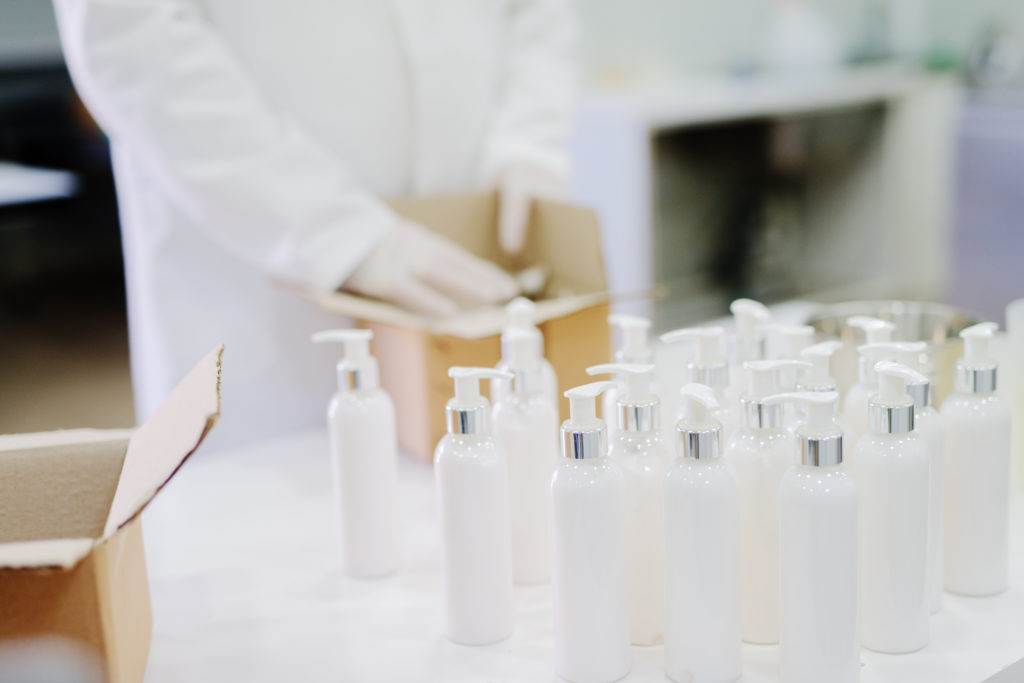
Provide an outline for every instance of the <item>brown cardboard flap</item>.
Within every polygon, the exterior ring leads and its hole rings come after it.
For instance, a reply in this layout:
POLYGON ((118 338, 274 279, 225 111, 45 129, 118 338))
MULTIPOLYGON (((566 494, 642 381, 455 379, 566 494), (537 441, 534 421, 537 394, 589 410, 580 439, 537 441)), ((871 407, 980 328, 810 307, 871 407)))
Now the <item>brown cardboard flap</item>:
POLYGON ((91 537, 82 539, 58 539, 4 543, 0 544, 0 568, 5 569, 47 568, 62 569, 69 569, 73 567, 91 551, 95 542, 91 537))
POLYGON ((118 483, 103 532, 103 539, 110 537, 115 531, 138 515, 199 445, 219 417, 221 360, 224 348, 223 344, 211 352, 196 365, 148 420, 135 433, 129 443, 118 483))

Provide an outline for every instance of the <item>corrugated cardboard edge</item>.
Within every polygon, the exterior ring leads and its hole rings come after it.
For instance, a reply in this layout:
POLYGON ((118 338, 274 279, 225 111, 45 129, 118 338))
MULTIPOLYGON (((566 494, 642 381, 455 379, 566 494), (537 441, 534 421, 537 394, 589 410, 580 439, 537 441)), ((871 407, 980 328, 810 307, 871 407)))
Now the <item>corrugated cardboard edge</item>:
POLYGON ((155 496, 197 449, 219 418, 221 405, 221 365, 224 346, 220 345, 201 360, 179 384, 146 423, 137 430, 129 442, 117 489, 114 496, 100 543, 110 537, 120 528, 137 517, 155 496))

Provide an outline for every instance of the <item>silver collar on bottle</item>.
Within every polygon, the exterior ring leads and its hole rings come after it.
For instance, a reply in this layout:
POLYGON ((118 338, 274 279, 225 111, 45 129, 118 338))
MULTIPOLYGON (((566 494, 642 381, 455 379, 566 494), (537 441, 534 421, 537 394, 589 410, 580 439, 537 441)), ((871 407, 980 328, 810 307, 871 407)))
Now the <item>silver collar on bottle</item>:
POLYGON ((657 430, 660 426, 660 402, 656 399, 639 405, 620 401, 617 403, 618 413, 617 424, 620 430, 631 432, 648 432, 657 430))
POLYGON ((997 366, 993 366, 978 368, 970 368, 965 366, 962 361, 958 361, 955 366, 954 383, 955 390, 962 393, 977 394, 994 392, 997 387, 997 366))
POLYGON ((772 429, 781 427, 783 420, 783 406, 779 404, 766 404, 755 399, 741 398, 740 403, 741 412, 745 426, 752 429, 772 429))
POLYGON ((677 427, 677 441, 680 445, 682 457, 700 460, 709 460, 718 456, 719 451, 721 428, 717 427, 705 430, 688 430, 677 427))
POLYGON ((454 408, 450 406, 446 408, 446 419, 447 431, 452 434, 461 435, 470 435, 486 433, 489 429, 489 422, 490 410, 488 405, 484 404, 470 408, 454 408))
POLYGON ((832 436, 810 438, 801 435, 799 439, 800 447, 800 460, 801 464, 814 467, 826 467, 838 465, 843 462, 843 437, 840 433, 832 436))
POLYGON ((926 382, 918 384, 906 384, 906 393, 913 399, 915 409, 920 410, 932 405, 931 382, 926 382))
POLYGON ((869 401, 868 422, 870 431, 881 434, 898 434, 910 432, 914 427, 914 406, 912 402, 902 406, 889 406, 869 401))
POLYGON ((586 460, 599 458, 605 455, 607 451, 607 428, 602 424, 600 428, 583 431, 571 430, 562 427, 562 448, 564 457, 574 460, 586 460))
POLYGON ((338 384, 339 388, 343 388, 348 387, 350 390, 357 391, 377 388, 379 386, 378 367, 374 364, 349 367, 342 363, 338 363, 336 367, 338 384))
POLYGON ((727 363, 710 366, 699 366, 692 362, 687 365, 688 375, 688 381, 703 384, 714 389, 721 389, 729 385, 729 368, 727 363))

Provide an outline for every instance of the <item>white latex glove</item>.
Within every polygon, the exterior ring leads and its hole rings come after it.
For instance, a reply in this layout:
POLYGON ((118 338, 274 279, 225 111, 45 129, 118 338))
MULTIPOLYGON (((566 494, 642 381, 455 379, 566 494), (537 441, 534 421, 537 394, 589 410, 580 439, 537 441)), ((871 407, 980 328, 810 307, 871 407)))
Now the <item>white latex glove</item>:
POLYGON ((566 181, 541 167, 530 164, 511 164, 503 169, 498 175, 496 184, 500 199, 499 218, 499 244, 506 253, 513 254, 519 253, 524 245, 531 207, 534 199, 558 200, 568 197, 568 187, 566 181))
POLYGON ((459 311, 459 303, 483 305, 505 302, 517 295, 518 287, 514 279, 493 263, 474 256, 459 246, 413 222, 403 221, 382 240, 344 283, 345 289, 367 296, 389 301, 415 312, 433 316, 447 316, 459 311))

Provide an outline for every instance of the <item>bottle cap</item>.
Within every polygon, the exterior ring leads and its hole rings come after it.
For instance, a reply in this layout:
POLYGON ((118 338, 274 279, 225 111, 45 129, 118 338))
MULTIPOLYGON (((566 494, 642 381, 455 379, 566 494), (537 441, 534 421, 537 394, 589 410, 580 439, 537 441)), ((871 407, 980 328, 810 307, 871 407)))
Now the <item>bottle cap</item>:
POLYGON ((505 333, 507 353, 507 369, 514 374, 513 387, 514 392, 519 395, 528 395, 543 391, 542 340, 542 335, 535 329, 509 328, 505 333))
POLYGON ((721 327, 684 328, 663 334, 659 338, 663 343, 670 344, 682 341, 694 340, 698 343, 694 360, 687 365, 689 382, 703 384, 717 390, 721 390, 727 387, 729 382, 729 373, 728 364, 721 350, 724 331, 721 327))
POLYGON ((997 365, 989 355, 989 343, 999 326, 993 322, 983 322, 962 330, 960 336, 964 342, 965 356, 956 362, 955 369, 954 384, 956 391, 963 393, 989 393, 995 391, 997 386, 997 365))
POLYGON ((311 340, 316 343, 339 342, 343 344, 343 355, 336 366, 338 386, 340 391, 348 391, 350 387, 356 391, 374 389, 379 386, 378 367, 376 359, 369 353, 369 343, 373 336, 373 331, 362 329, 337 329, 321 331, 313 334, 311 340))
POLYGON ((870 344, 890 342, 895 330, 895 325, 891 322, 868 316, 852 316, 846 320, 847 326, 862 330, 865 334, 866 344, 870 344))
POLYGON ((660 428, 660 399, 650 390, 653 379, 654 366, 650 364, 634 364, 613 363, 593 366, 586 369, 588 375, 613 373, 620 382, 620 392, 617 402, 617 425, 620 430, 635 432, 649 432, 660 428))
POLYGON ((779 393, 779 372, 784 369, 807 369, 811 365, 805 361, 787 360, 763 360, 759 361, 748 361, 742 365, 748 376, 748 391, 740 399, 741 412, 745 426, 751 429, 779 428, 783 421, 783 406, 779 404, 764 404, 763 398, 779 393))
POLYGON ((830 373, 830 362, 833 355, 843 346, 841 342, 835 341, 827 341, 805 347, 800 353, 801 357, 811 365, 805 372, 797 384, 798 391, 838 391, 838 382, 830 373))
POLYGON ((817 467, 826 467, 838 465, 843 462, 843 433, 834 418, 839 396, 838 392, 789 392, 766 398, 765 402, 771 404, 787 402, 803 406, 806 412, 806 418, 797 428, 796 432, 799 444, 800 462, 805 465, 817 467))
POLYGON ((770 320, 770 312, 763 304, 751 299, 741 298, 733 301, 730 305, 730 311, 733 315, 736 329, 736 356, 740 361, 759 360, 765 358, 765 340, 762 326, 770 320))
POLYGON ((701 460, 706 460, 719 457, 722 424, 712 413, 720 407, 713 389, 703 384, 690 383, 683 386, 680 391, 682 398, 682 416, 676 425, 678 451, 683 457, 701 460))
POLYGON ((913 369, 902 364, 891 361, 880 361, 875 366, 874 371, 878 379, 878 390, 869 401, 868 412, 868 423, 872 432, 880 434, 894 434, 910 432, 914 429, 914 401, 905 389, 908 382, 927 382, 927 378, 913 369))
POLYGON ((870 387, 878 383, 874 371, 874 365, 881 360, 901 360, 911 354, 924 354, 927 350, 927 344, 923 342, 885 342, 862 345, 856 348, 861 357, 858 370, 858 380, 861 384, 870 387))
POLYGON ((480 394, 479 381, 483 379, 499 379, 512 380, 513 373, 487 368, 454 366, 449 368, 448 374, 454 381, 455 390, 454 397, 447 402, 446 409, 447 428, 449 433, 470 435, 489 433, 490 404, 487 399, 480 394))
POLYGON ((649 319, 637 316, 622 314, 610 314, 607 319, 608 323, 614 328, 618 328, 621 332, 621 344, 615 352, 614 357, 618 363, 650 363, 652 355, 648 338, 648 332, 651 324, 649 319))
POLYGON ((570 418, 561 424, 563 456, 575 460, 585 460, 603 457, 607 454, 607 429, 604 421, 596 417, 595 399, 606 390, 614 386, 613 382, 599 381, 575 387, 564 392, 570 403, 570 418))

